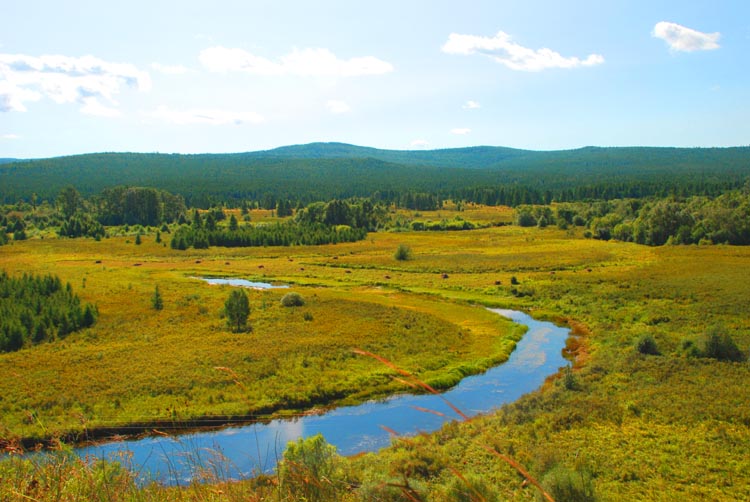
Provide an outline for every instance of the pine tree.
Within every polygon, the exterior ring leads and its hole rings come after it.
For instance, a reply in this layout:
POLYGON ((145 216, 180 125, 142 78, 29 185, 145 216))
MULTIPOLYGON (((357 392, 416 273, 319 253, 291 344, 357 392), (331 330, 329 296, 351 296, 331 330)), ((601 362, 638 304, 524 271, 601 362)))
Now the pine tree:
POLYGON ((159 290, 158 285, 157 285, 151 299, 153 309, 158 311, 163 309, 163 300, 159 290))
POLYGON ((249 301, 247 295, 243 289, 234 289, 225 303, 225 314, 227 318, 227 322, 231 329, 237 333, 246 329, 247 321, 250 312, 249 301))

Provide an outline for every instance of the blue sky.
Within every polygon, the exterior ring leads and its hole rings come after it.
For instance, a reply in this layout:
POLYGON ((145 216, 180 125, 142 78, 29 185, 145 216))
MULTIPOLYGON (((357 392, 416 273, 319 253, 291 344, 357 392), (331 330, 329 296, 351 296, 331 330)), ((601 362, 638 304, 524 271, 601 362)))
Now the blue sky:
POLYGON ((750 145, 750 1, 720 0, 439 1, 202 1, 2 0, 0 40, 0 157, 31 158, 104 151, 169 152, 187 153, 251 151, 316 141, 337 141, 382 148, 425 149, 488 145, 545 150, 597 146, 731 146, 750 145))

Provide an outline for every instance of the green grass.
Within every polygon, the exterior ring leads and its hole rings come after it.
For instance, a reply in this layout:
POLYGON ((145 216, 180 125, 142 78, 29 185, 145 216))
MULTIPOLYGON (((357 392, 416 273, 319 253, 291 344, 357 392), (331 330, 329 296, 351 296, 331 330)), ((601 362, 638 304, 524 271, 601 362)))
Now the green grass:
POLYGON ((345 286, 335 278, 355 275, 326 266, 340 247, 247 250, 228 252, 219 258, 210 251, 187 253, 169 250, 146 238, 141 246, 126 243, 125 237, 102 240, 31 240, 1 249, 0 266, 17 274, 23 271, 52 271, 73 285, 83 299, 97 304, 101 315, 97 324, 68 338, 0 356, 0 368, 7 377, 0 382, 0 408, 7 437, 46 438, 74 433, 95 434, 97 429, 141 424, 173 427, 184 421, 211 416, 234 417, 303 411, 314 406, 349 403, 399 390, 387 371, 352 353, 354 347, 382 354, 424 378, 456 383, 455 368, 464 368, 464 374, 486 370, 487 346, 493 347, 491 357, 498 361, 506 359, 517 336, 511 325, 476 306, 454 304, 445 309, 443 300, 378 288, 361 278, 345 286), (249 291, 251 309, 249 333, 231 333, 221 315, 230 287, 209 286, 195 276, 236 276, 293 284, 291 289, 305 297, 305 305, 294 309, 284 308, 279 301, 289 290, 249 291), (157 284, 164 303, 162 311, 152 309, 152 295, 157 284), (337 288, 307 284, 307 267, 316 271, 315 281, 337 288))
MULTIPOLYGON (((750 317, 746 314, 750 280, 750 248, 724 246, 670 246, 658 248, 583 239, 580 233, 551 229, 497 227, 463 232, 376 233, 363 242, 331 246, 176 252, 156 245, 148 235, 138 248, 121 238, 101 241, 33 240, 0 248, 0 268, 15 272, 55 273, 71 283, 85 301, 98 303, 101 314, 97 327, 59 342, 0 356, 0 390, 4 435, 31 435, 74 428, 83 419, 92 426, 118 416, 170 417, 164 408, 173 406, 179 416, 244 410, 251 403, 276 403, 281 408, 306 408, 318 391, 320 401, 348 402, 396 389, 385 366, 349 352, 354 346, 379 354, 429 382, 452 379, 467 369, 483 369, 492 354, 503 354, 513 328, 480 306, 485 305, 522 309, 535 316, 570 323, 579 335, 570 341, 576 385, 570 390, 561 378, 550 380, 542 389, 486 417, 444 427, 439 433, 403 441, 380 453, 361 456, 347 463, 347 479, 361 488, 345 495, 346 500, 396 490, 386 484, 408 482, 429 500, 457 500, 457 486, 471 492, 462 479, 502 500, 536 500, 537 491, 524 485, 517 471, 486 452, 487 445, 512 456, 545 484, 560 483, 568 473, 591 484, 597 500, 742 500, 750 498, 750 365, 691 357, 686 343, 700 347, 709 328, 720 323, 746 355, 750 349, 750 317), (229 334, 218 314, 229 290, 207 286, 188 277, 199 275, 235 276, 288 283, 305 298, 306 306, 287 310, 278 304, 283 291, 251 294, 251 334, 229 334), (661 356, 638 354, 636 343, 647 334, 655 340, 661 356), (412 260, 398 262, 392 255, 400 242, 412 247, 412 260), (149 300, 157 283, 164 300, 164 311, 154 312, 149 300), (240 376, 241 387, 216 366, 227 367, 240 376), (265 374, 263 390, 246 385, 265 374), (110 407, 119 398, 120 412, 110 407)), ((138 492, 140 499, 212 500, 211 488, 257 500, 278 500, 275 488, 250 483, 138 492)), ((23 475, 10 473, 0 485, 19 487, 23 475)))

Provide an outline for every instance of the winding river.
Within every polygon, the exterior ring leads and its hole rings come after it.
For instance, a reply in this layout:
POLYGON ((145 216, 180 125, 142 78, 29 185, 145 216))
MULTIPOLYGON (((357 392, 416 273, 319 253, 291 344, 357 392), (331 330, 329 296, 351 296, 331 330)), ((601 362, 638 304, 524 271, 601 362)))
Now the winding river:
MULTIPOLYGON (((244 478, 273 470, 288 442, 320 433, 344 455, 377 450, 390 444, 390 434, 386 429, 405 435, 434 431, 447 421, 459 419, 440 396, 402 394, 379 401, 371 401, 355 406, 337 408, 320 415, 306 416, 170 437, 153 437, 137 440, 101 444, 76 450, 80 457, 124 459, 146 480, 154 480, 168 484, 185 484, 199 475, 201 469, 206 469, 222 479, 244 478), (439 412, 442 416, 424 409, 439 412)), ((520 311, 490 309, 498 314, 529 328, 507 362, 479 375, 468 377, 442 396, 469 416, 487 412, 538 388, 548 376, 567 364, 561 353, 570 330, 548 322, 538 321, 520 311)))

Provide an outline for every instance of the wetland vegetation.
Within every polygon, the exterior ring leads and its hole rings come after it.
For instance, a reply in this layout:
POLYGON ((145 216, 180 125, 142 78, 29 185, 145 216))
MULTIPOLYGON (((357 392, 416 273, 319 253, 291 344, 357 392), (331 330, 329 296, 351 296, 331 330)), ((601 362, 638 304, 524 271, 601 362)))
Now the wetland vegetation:
MULTIPOLYGON (((43 461, 13 455, 0 463, 0 495, 11 500, 298 500, 537 500, 536 481, 555 500, 750 499, 750 390, 748 289, 750 283, 749 212, 746 149, 665 152, 660 149, 636 153, 632 178, 606 181, 606 170, 621 165, 596 151, 578 153, 603 162, 600 171, 580 170, 577 184, 562 182, 560 157, 536 156, 540 171, 549 170, 550 201, 531 180, 515 191, 539 194, 507 205, 482 204, 480 184, 473 185, 476 197, 450 197, 439 176, 423 176, 433 160, 426 158, 400 172, 412 190, 353 193, 306 190, 286 194, 249 185, 220 199, 217 192, 191 193, 178 184, 132 190, 91 184, 47 195, 30 181, 35 169, 47 170, 53 179, 72 165, 70 158, 1 166, 3 176, 19 175, 14 184, 4 184, 0 257, 4 280, 58 283, 81 312, 77 329, 32 341, 41 320, 23 334, 19 350, 0 354, 0 436, 8 452, 41 441, 68 443, 109 433, 169 432, 182 424, 268 417, 357 402, 409 389, 393 366, 406 370, 420 382, 441 390, 508 358, 519 335, 513 324, 485 310, 486 306, 518 309, 573 328, 566 352, 571 364, 536 391, 488 416, 449 424, 435 434, 395 439, 392 448, 352 458, 341 458, 320 438, 305 440, 286 451, 279 474, 237 481, 223 477, 221 467, 208 468, 202 480, 186 487, 139 486, 126 462, 86 462, 69 453, 69 446, 43 461), (280 233, 285 227, 358 232, 356 238, 221 246, 211 235, 232 235, 250 227, 280 233), (194 277, 242 278, 291 286, 285 289, 247 290, 247 326, 229 305, 232 286, 210 286, 194 277), (716 158, 724 159, 716 171, 733 176, 705 175, 716 158), (194 243, 181 247, 171 243, 190 232, 194 243), (355 353, 354 349, 376 354, 389 365, 355 353), (689 174, 670 183, 676 165, 689 174), (646 169, 669 157, 666 170, 646 169), (643 193, 631 191, 643 179, 643 193), (88 305, 92 319, 83 323, 88 305)), ((321 174, 334 165, 361 161, 323 159, 321 174)), ((309 159, 267 158, 261 162, 309 163, 309 159)), ((167 179, 173 158, 155 180, 167 179)), ((222 160, 198 157, 187 162, 222 160)), ((404 162, 391 157, 377 162, 404 162)))

